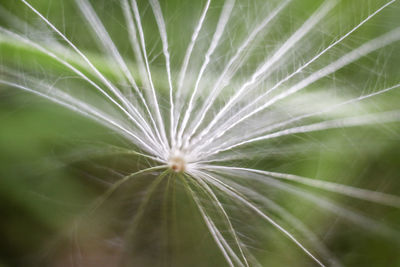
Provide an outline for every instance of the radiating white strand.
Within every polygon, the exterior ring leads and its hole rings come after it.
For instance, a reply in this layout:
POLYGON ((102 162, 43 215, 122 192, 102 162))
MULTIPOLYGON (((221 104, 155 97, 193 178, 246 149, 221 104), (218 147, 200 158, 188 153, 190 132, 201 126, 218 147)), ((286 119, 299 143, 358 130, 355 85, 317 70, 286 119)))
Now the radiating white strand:
POLYGON ((301 121, 303 119, 323 114, 331 111, 346 105, 358 102, 387 92, 391 91, 400 87, 400 83, 391 87, 383 89, 379 91, 369 94, 360 96, 334 105, 325 109, 311 113, 303 115, 298 116, 282 122, 265 127, 258 131, 235 138, 228 142, 223 142, 220 147, 226 146, 230 146, 227 144, 237 143, 245 140, 249 140, 254 138, 255 136, 259 136, 260 134, 264 134, 273 130, 278 129, 297 121, 301 121))
POLYGON ((312 259, 321 266, 326 266, 321 262, 307 249, 291 234, 277 223, 274 220, 259 209, 253 204, 237 193, 235 191, 233 188, 217 179, 210 174, 202 171, 196 171, 204 175, 204 177, 208 182, 216 187, 226 194, 229 195, 238 201, 252 209, 255 212, 261 217, 267 221, 286 236, 308 255, 312 259))
POLYGON ((126 129, 122 126, 110 118, 86 104, 64 93, 58 92, 62 96, 57 98, 52 96, 30 88, 26 87, 22 85, 3 80, 0 80, 0 83, 6 85, 18 88, 25 91, 35 94, 67 108, 71 110, 81 114, 102 124, 114 130, 120 134, 125 137, 129 136, 129 140, 134 140, 141 147, 145 150, 153 154, 157 155, 157 153, 154 149, 147 145, 147 142, 144 141, 139 137, 132 132, 126 129), (69 103, 64 100, 73 101, 74 104, 69 103))
MULTIPOLYGON (((39 28, 36 28, 4 8, 0 5, 0 17, 6 21, 7 21, 7 23, 11 24, 17 29, 21 32, 26 33, 33 36, 41 36, 42 39, 43 37, 43 30, 39 28)), ((59 46, 59 44, 52 34, 53 32, 47 31, 49 32, 46 31, 46 42, 50 42, 52 46, 59 46)))
POLYGON ((122 73, 132 86, 138 94, 141 94, 135 80, 130 71, 125 61, 122 57, 117 48, 97 14, 88 0, 75 0, 75 1, 81 12, 82 17, 88 22, 93 32, 100 41, 101 48, 104 48, 105 52, 110 56, 110 58, 114 59, 122 73))
POLYGON ((143 58, 143 54, 142 54, 139 42, 137 38, 137 33, 136 28, 132 14, 131 7, 128 1, 129 0, 122 0, 122 6, 121 8, 124 14, 125 19, 127 27, 128 27, 128 37, 138 65, 142 81, 142 83, 147 83, 149 84, 145 86, 151 87, 147 76, 145 64, 143 58))
MULTIPOLYGON (((181 106, 178 102, 177 96, 181 95, 182 91, 183 82, 186 76, 186 73, 189 62, 199 34, 203 26, 211 1, 212 0, 207 0, 207 1, 200 17, 197 25, 191 37, 191 39, 186 51, 181 68, 179 75, 178 82, 178 84, 176 96, 176 101, 177 105, 181 106)), ((175 136, 177 130, 176 128, 178 123, 177 123, 179 119, 179 114, 180 110, 176 110, 175 113, 176 114, 175 121, 176 125, 174 125, 173 130, 173 135, 175 136)))
POLYGON ((292 181, 316 188, 359 199, 384 205, 391 206, 396 208, 400 208, 400 197, 376 191, 358 188, 342 184, 321 180, 304 177, 291 174, 280 173, 247 168, 233 167, 217 166, 213 166, 209 165, 208 168, 227 170, 237 170, 250 172, 264 175, 285 180, 292 181))
MULTIPOLYGON (((136 129, 131 129, 130 125, 123 125, 122 121, 118 121, 114 118, 108 114, 103 112, 95 107, 85 102, 78 99, 56 87, 54 84, 44 84, 43 82, 29 78, 26 74, 23 77, 24 82, 31 85, 34 84, 38 89, 29 89, 35 90, 43 94, 48 94, 49 96, 76 107, 76 108, 81 109, 88 114, 92 114, 94 118, 99 118, 95 121, 102 123, 99 119, 110 123, 114 128, 110 127, 109 128, 113 129, 117 128, 123 130, 124 135, 125 133, 130 132, 129 136, 129 140, 134 144, 135 144, 151 154, 157 155, 157 147, 152 147, 147 140, 134 131, 136 129), (135 142, 139 140, 139 143, 135 142)), ((148 158, 152 156, 150 156, 144 156, 148 158)), ((107 124, 103 123, 102 124, 107 126, 107 124)))
MULTIPOLYGON (((140 78, 143 85, 144 89, 148 89, 151 88, 150 82, 147 73, 140 44, 138 40, 136 27, 132 13, 132 9, 128 1, 129 0, 122 0, 122 8, 124 15, 129 34, 128 35, 129 40, 136 59, 140 74, 140 78)), ((153 117, 152 121, 155 128, 157 127, 155 124, 153 117)))
POLYGON ((207 1, 201 15, 192 35, 191 38, 190 42, 187 48, 179 74, 178 82, 177 95, 180 95, 182 90, 183 82, 185 78, 188 65, 194 48, 200 32, 202 28, 207 14, 210 6, 211 0, 207 0, 207 1))
POLYGON ((248 196, 252 196, 253 199, 263 202, 269 208, 273 210, 279 214, 285 221, 298 230, 307 238, 314 247, 315 250, 324 255, 324 256, 328 262, 328 258, 331 265, 337 267, 342 266, 339 261, 335 258, 329 250, 316 235, 313 231, 306 226, 303 222, 293 215, 288 211, 278 204, 265 196, 259 193, 247 186, 240 185, 240 184, 235 182, 230 179, 219 178, 223 179, 237 194, 239 191, 243 193, 245 198, 248 196))
MULTIPOLYGON (((127 132, 134 133, 138 140, 144 143, 146 139, 138 133, 135 133, 135 129, 132 129, 131 125, 127 124, 110 114, 105 113, 101 110, 90 104, 77 98, 70 94, 55 86, 56 82, 51 84, 43 82, 43 80, 39 80, 31 77, 25 74, 22 74, 14 70, 1 65, 0 66, 0 74, 4 74, 0 76, 6 80, 0 80, 1 83, 32 93, 36 91, 36 95, 43 97, 43 95, 49 95, 47 99, 77 112, 77 110, 82 109, 82 114, 89 118, 94 120, 99 123, 112 129, 119 134, 121 134, 135 145, 137 140, 133 139, 131 135, 127 136, 127 132), (117 131, 121 129, 124 131, 117 131)), ((154 148, 150 151, 153 155, 154 148)))
POLYGON ((195 202, 206 225, 211 235, 222 253, 227 262, 231 267, 235 266, 232 261, 226 250, 226 246, 230 247, 228 246, 226 242, 222 235, 221 235, 210 217, 208 216, 200 202, 200 201, 195 193, 187 183, 185 182, 186 187, 190 193, 195 202))
MULTIPOLYGON (((118 129, 122 130, 122 132, 118 131, 118 133, 127 136, 131 132, 113 120, 109 120, 105 119, 100 115, 98 115, 97 111, 93 107, 89 108, 87 104, 75 99, 72 102, 72 97, 64 93, 58 92, 59 96, 57 97, 52 95, 48 93, 46 94, 38 90, 27 87, 21 84, 16 83, 6 80, 0 79, 0 84, 16 88, 36 95, 67 108, 73 111, 81 114, 88 118, 107 126, 110 127, 109 124, 114 126, 118 129)), ((56 89, 54 87, 51 91, 53 94, 56 89)))
MULTIPOLYGON (((137 62, 143 87, 148 89, 151 88, 150 78, 147 74, 147 72, 143 57, 144 57, 141 50, 141 47, 137 38, 137 33, 136 28, 132 14, 132 9, 128 1, 129 0, 122 0, 122 8, 128 29, 129 33, 128 36, 137 62)), ((151 111, 147 107, 151 122, 156 132, 156 135, 159 141, 162 143, 161 135, 158 129, 155 121, 151 111)))
MULTIPOLYGON (((137 151, 130 148, 121 147, 101 142, 92 142, 90 147, 86 147, 82 149, 76 149, 72 151, 67 154, 63 154, 61 158, 63 162, 71 163, 78 162, 88 159, 93 158, 100 158, 106 156, 122 155, 131 156, 137 156, 149 159, 155 162, 166 164, 165 160, 163 160, 157 157, 148 155, 137 151)), ((84 145, 87 145, 86 141, 84 145)))
POLYGON ((227 213, 218 198, 210 187, 202 179, 197 177, 196 175, 192 175, 193 178, 200 184, 199 188, 200 188, 207 194, 208 194, 213 201, 214 205, 221 211, 223 215, 231 233, 235 240, 235 242, 241 254, 244 264, 240 261, 239 261, 241 266, 245 266, 249 267, 249 265, 242 248, 241 242, 238 237, 235 230, 234 229, 228 214, 227 213))
MULTIPOLYGON (((236 72, 236 69, 232 70, 232 67, 234 64, 253 42, 262 30, 266 28, 275 17, 279 14, 281 10, 289 4, 293 0, 286 0, 281 4, 274 10, 259 24, 256 27, 247 37, 236 51, 233 57, 229 61, 222 72, 218 79, 215 83, 210 93, 196 119, 197 122, 187 137, 188 141, 193 136, 205 117, 205 116, 219 94, 225 86, 229 83, 233 76, 236 72), (225 77, 228 75, 228 78, 225 77)), ((264 30, 263 35, 267 34, 264 30)))
POLYGON ((173 89, 170 62, 170 57, 168 41, 167 32, 165 23, 161 8, 158 0, 149 0, 152 7, 153 11, 158 27, 162 42, 163 49, 163 53, 165 58, 166 69, 168 78, 169 89, 170 107, 170 146, 172 146, 173 139, 175 138, 173 129, 174 125, 174 110, 173 89))
POLYGON ((104 76, 80 50, 63 34, 47 19, 38 11, 25 0, 21 0, 24 4, 43 20, 47 25, 65 41, 71 46, 76 53, 78 53, 94 72, 103 82, 117 97, 124 105, 127 109, 130 105, 129 101, 124 97, 118 89, 104 76))
MULTIPOLYGON (((231 234, 235 236, 235 242, 239 242, 239 241, 228 216, 224 209, 223 209, 222 205, 217 197, 210 187, 200 177, 190 177, 194 179, 199 183, 194 183, 192 180, 192 184, 193 184, 197 187, 209 197, 213 201, 217 201, 212 203, 216 206, 219 210, 220 209, 223 214, 224 219, 227 220, 228 226, 230 228, 231 234)), ((228 252, 234 260, 239 266, 248 266, 247 259, 243 258, 245 259, 245 264, 243 264, 243 263, 233 249, 231 248, 226 240, 221 233, 221 231, 218 231, 221 237, 225 241, 224 244, 228 252), (227 248, 226 246, 227 244, 228 246, 227 248)), ((244 255, 242 251, 240 243, 235 244, 238 246, 240 250, 243 257, 244 257, 244 255)), ((218 229, 215 225, 214 223, 214 226, 218 229)))
POLYGON ((323 50, 306 63, 300 67, 292 73, 277 83, 271 88, 253 100, 237 112, 236 112, 234 116, 220 126, 217 130, 222 129, 219 133, 217 138, 222 135, 227 131, 232 128, 237 124, 239 120, 245 116, 243 113, 247 110, 251 110, 257 103, 278 88, 284 83, 289 80, 297 74, 298 74, 307 67, 317 60, 327 52, 341 42, 367 22, 379 13, 384 9, 397 0, 392 0, 381 7, 371 14, 348 32, 342 36, 337 40, 323 50))
POLYGON ((333 256, 331 252, 315 233, 301 221, 301 220, 294 216, 280 205, 263 195, 253 190, 246 186, 241 185, 232 181, 229 181, 229 184, 246 195, 251 196, 258 201, 262 202, 269 208, 278 213, 281 218, 304 235, 309 241, 313 246, 314 249, 322 255, 330 264, 328 266, 341 267, 342 265, 337 258, 333 256))
POLYGON ((400 121, 400 110, 395 110, 397 111, 392 111, 353 117, 348 118, 331 120, 287 129, 272 133, 266 135, 243 141, 227 147, 219 147, 212 151, 207 154, 207 156, 213 155, 218 153, 232 149, 246 144, 253 143, 258 141, 267 140, 284 136, 302 133, 306 133, 325 130, 361 126, 374 124, 381 123, 385 123, 396 122, 400 121))
MULTIPOLYGON (((123 177, 112 185, 109 189, 98 198, 90 207, 89 214, 93 214, 118 188, 125 183, 134 178, 145 173, 150 172, 156 171, 169 168, 167 165, 158 165, 160 166, 149 167, 127 175, 123 177)), ((142 206, 147 204, 148 198, 150 198, 152 193, 155 188, 163 178, 161 173, 155 180, 150 183, 150 190, 146 196, 147 197, 143 203, 142 201, 141 208, 137 213, 134 221, 131 225, 131 227, 135 227, 137 223, 137 219, 136 218, 140 218, 142 214, 144 206, 142 206)))
MULTIPOLYGON (((157 98, 156 93, 152 79, 152 77, 148 60, 145 41, 143 29, 139 12, 136 0, 131 0, 131 3, 133 12, 137 26, 137 28, 139 35, 140 43, 142 51, 148 77, 148 79, 150 84, 151 92, 155 106, 156 114, 160 132, 161 132, 161 136, 164 142, 165 147, 166 146, 168 145, 168 141, 166 137, 165 128, 165 126, 161 115, 160 106, 157 98)), ((169 155, 165 155, 166 158, 169 155)))
MULTIPOLYGON (((125 230, 124 237, 126 243, 128 242, 127 238, 131 241, 133 240, 137 232, 138 226, 144 215, 152 197, 154 197, 155 192, 157 188, 169 172, 168 170, 168 166, 164 167, 166 170, 160 173, 157 173, 156 177, 149 183, 141 200, 138 208, 136 209, 133 217, 128 224, 128 226, 125 230)), ((124 254, 131 255, 132 248, 129 244, 126 246, 124 246, 124 254)), ((123 258, 127 257, 125 255, 123 258)))
POLYGON ((257 181, 266 185, 277 188, 292 194, 299 196, 324 210, 327 210, 370 231, 373 231, 388 238, 393 239, 397 241, 400 240, 400 234, 396 231, 374 220, 349 209, 336 204, 324 197, 315 195, 299 188, 264 175, 247 172, 245 172, 245 178, 242 171, 234 170, 219 170, 219 173, 225 174, 229 174, 231 179, 233 174, 239 179, 257 181))
MULTIPOLYGON (((150 116, 152 118, 151 112, 149 111, 147 103, 144 98, 137 85, 135 80, 129 70, 126 64, 112 40, 98 17, 90 4, 87 0, 75 0, 80 9, 82 14, 85 18, 90 24, 93 30, 100 40, 107 53, 115 60, 122 71, 124 75, 131 85, 135 90, 139 96, 150 116)), ((155 142, 155 137, 150 127, 147 122, 137 108, 135 108, 130 102, 129 108, 133 113, 137 114, 137 115, 152 138, 155 142)))
MULTIPOLYGON (((128 116, 129 119, 135 123, 144 134, 146 134, 146 132, 143 128, 141 124, 123 107, 98 85, 80 71, 67 62, 56 55, 42 46, 36 43, 17 34, 7 30, 0 27, 0 31, 1 31, 27 44, 32 46, 47 55, 63 65, 75 73, 80 77, 86 81, 95 88, 109 100, 121 110, 124 114, 128 116)), ((147 135, 151 144, 157 149, 157 147, 153 140, 147 135)), ((157 155, 161 156, 160 155, 157 151, 157 155)))
POLYGON ((228 21, 230 19, 231 13, 235 3, 235 0, 226 0, 217 25, 215 32, 211 41, 210 46, 204 57, 204 61, 199 72, 197 79, 194 86, 193 92, 190 98, 190 100, 178 133, 178 145, 182 145, 182 136, 192 112, 194 99, 195 99, 200 82, 205 71, 210 61, 211 57, 218 45, 228 21))
POLYGON ((203 136, 207 134, 220 119, 222 118, 232 105, 234 105, 241 97, 245 93, 249 93, 247 89, 253 85, 261 79, 265 79, 265 75, 275 63, 294 46, 314 27, 319 23, 334 6, 336 4, 337 0, 332 1, 330 0, 324 2, 304 24, 281 46, 279 46, 279 49, 256 70, 248 81, 246 81, 234 95, 230 99, 218 113, 205 129, 198 135, 197 141, 201 140, 203 136))
MULTIPOLYGON (((135 118, 133 118, 131 114, 125 110, 125 109, 94 82, 84 74, 70 64, 42 46, 38 44, 15 33, 9 31, 0 27, 0 32, 3 32, 27 44, 32 46, 45 54, 50 57, 54 59, 63 65, 68 68, 82 78, 99 91, 108 99, 127 115, 141 130, 146 135, 146 131, 142 128, 141 124, 137 122, 135 118)), ((147 135, 151 144, 156 146, 155 147, 157 150, 157 147, 151 138, 147 135)))
MULTIPOLYGON (((309 85, 315 82, 328 75, 333 73, 342 68, 350 64, 364 56, 374 51, 384 47, 392 43, 400 40, 400 27, 396 28, 396 29, 389 32, 366 43, 346 54, 337 60, 331 63, 325 67, 319 70, 314 72, 309 76, 285 91, 272 98, 261 106, 255 109, 250 113, 248 115, 244 116, 228 127, 231 128, 237 125, 241 122, 251 117, 257 113, 263 110, 277 102, 305 88, 309 85)), ((212 140, 207 140, 204 144, 199 146, 203 147, 214 141, 212 140)), ((220 133, 215 133, 214 137, 215 136, 220 136, 220 133)), ((222 130, 225 132, 227 130, 222 130)))
MULTIPOLYGON (((107 53, 116 61, 123 74, 129 82, 139 96, 148 113, 152 120, 152 115, 148 107, 147 103, 138 87, 136 82, 129 69, 126 63, 119 52, 116 46, 107 32, 107 31, 90 4, 87 0, 74 0, 79 7, 84 18, 88 21, 92 28, 95 33, 99 38, 103 47, 105 48, 107 53)), ((136 113, 143 125, 155 141, 155 137, 149 125, 137 108, 136 108, 130 103, 129 107, 132 113, 136 113)), ((157 128, 154 129, 157 130, 157 128)))
POLYGON ((287 156, 291 154, 298 154, 304 152, 308 147, 303 146, 305 145, 295 147, 286 145, 285 147, 280 146, 274 147, 276 146, 263 147, 262 151, 258 150, 256 155, 245 151, 235 151, 236 153, 230 153, 226 155, 217 155, 214 157, 208 157, 202 160, 195 160, 195 164, 205 164, 216 163, 223 164, 223 162, 242 161, 240 162, 252 160, 257 156, 263 156, 265 160, 265 158, 274 158, 278 157, 287 156))

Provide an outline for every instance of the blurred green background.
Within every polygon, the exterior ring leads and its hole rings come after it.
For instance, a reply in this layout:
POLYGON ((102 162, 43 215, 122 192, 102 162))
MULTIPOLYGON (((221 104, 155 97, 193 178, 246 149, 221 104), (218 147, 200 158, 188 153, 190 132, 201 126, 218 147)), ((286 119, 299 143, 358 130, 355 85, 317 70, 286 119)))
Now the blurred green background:
MULTIPOLYGON (((94 214, 87 215, 89 206, 109 185, 125 175, 147 166, 146 161, 124 152, 114 150, 112 146, 131 148, 131 144, 108 129, 90 120, 40 98, 0 84, 0 266, 120 266, 226 266, 225 261, 209 234, 193 202, 186 194, 182 184, 177 177, 169 177, 157 188, 135 233, 126 237, 122 235, 130 226, 153 175, 145 175, 121 189, 94 214)), ((324 179, 397 195, 400 190, 400 124, 393 123, 349 130, 340 129, 296 137, 272 144, 280 146, 286 145, 291 152, 241 160, 242 165, 324 179)), ((311 228, 345 266, 400 266, 399 240, 378 234, 350 223, 328 212, 316 209, 314 205, 295 196, 259 185, 260 193, 270 196, 311 228)), ((263 266, 310 266, 314 264, 296 246, 250 212, 237 210, 229 199, 222 199, 232 211, 235 226, 248 235, 243 237, 263 266)), ((36 0, 31 3, 83 50, 110 79, 116 80, 117 74, 92 37, 74 2, 67 1, 36 0)), ((397 82, 400 74, 400 48, 397 42, 384 51, 380 51, 338 73, 337 81, 350 81, 356 86, 375 84, 377 90, 397 82), (366 75, 371 79, 370 84, 364 83, 366 75)), ((0 75, 8 67, 52 81, 72 74, 45 55, 0 34, 0 75)), ((206 1, 165 0, 161 2, 166 19, 172 54, 172 66, 179 66, 194 25, 206 1)), ((309 45, 317 50, 387 1, 358 1, 342 1, 325 22, 324 37, 307 40, 309 45)), ((0 26, 24 33, 32 39, 46 41, 50 47, 53 37, 42 21, 18 1, 4 1, 0 2, 0 26)), ((341 205, 358 211, 399 232, 400 228, 400 214, 399 210, 299 186, 319 196, 329 197, 341 205)), ((119 1, 91 1, 121 52, 134 68, 119 1)), ((345 41, 343 47, 353 47, 400 25, 400 5, 395 3, 345 41)), ((291 33, 322 1, 296 1, 278 18, 283 22, 271 33, 270 39, 291 33)), ((248 33, 256 19, 278 1, 237 1, 239 6, 243 6, 243 25, 240 20, 233 27, 231 45, 248 33)), ((162 47, 147 1, 139 1, 139 7, 146 12, 142 19, 150 48, 159 51, 162 47)), ((369 111, 381 111, 399 108, 400 93, 394 91, 367 101, 364 107, 369 111)), ((161 56, 154 56, 155 78, 162 95, 166 90, 161 56)), ((223 3, 214 1, 210 12, 216 19, 223 3)), ((78 56, 67 59, 85 71, 78 56)), ((310 54, 301 46, 299 62, 303 60, 301 52, 310 54)), ((83 87, 82 83, 71 81, 71 85, 83 87)), ((234 53, 227 43, 226 54, 234 53)))

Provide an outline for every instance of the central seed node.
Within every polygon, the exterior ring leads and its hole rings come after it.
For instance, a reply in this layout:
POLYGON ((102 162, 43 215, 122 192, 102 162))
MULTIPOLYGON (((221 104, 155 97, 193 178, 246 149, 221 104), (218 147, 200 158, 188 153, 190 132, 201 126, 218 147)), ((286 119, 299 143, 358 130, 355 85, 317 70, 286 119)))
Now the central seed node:
POLYGON ((186 167, 186 161, 185 161, 183 153, 179 151, 176 151, 172 153, 171 154, 168 161, 168 165, 170 169, 177 173, 181 173, 185 171, 186 167))

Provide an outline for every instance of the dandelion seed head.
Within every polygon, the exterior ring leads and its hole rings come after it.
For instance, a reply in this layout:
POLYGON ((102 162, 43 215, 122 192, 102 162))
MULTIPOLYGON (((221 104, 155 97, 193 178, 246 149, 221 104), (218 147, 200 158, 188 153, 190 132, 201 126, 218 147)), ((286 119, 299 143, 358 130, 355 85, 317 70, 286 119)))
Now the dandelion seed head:
MULTIPOLYGON (((120 194, 127 192, 141 203, 127 222, 127 228, 112 230, 119 236, 136 236, 138 240, 123 239, 129 253, 120 256, 137 260, 133 254, 144 252, 131 250, 148 232, 143 230, 141 221, 154 210, 158 212, 155 201, 161 201, 163 220, 155 219, 155 235, 180 221, 187 225, 191 218, 184 217, 186 212, 173 205, 184 202, 179 190, 184 190, 190 198, 222 260, 232 266, 272 266, 258 250, 269 251, 270 247, 257 247, 251 240, 270 240, 265 227, 271 227, 318 266, 342 266, 319 236, 327 233, 318 233, 313 216, 302 216, 298 203, 291 205, 294 197, 353 224, 388 239, 400 240, 399 232, 369 216, 365 216, 329 199, 334 194, 400 209, 400 196, 337 183, 343 173, 338 170, 339 177, 325 178, 301 176, 295 173, 314 165, 305 164, 298 169, 286 166, 308 161, 310 155, 318 169, 323 171, 324 156, 331 155, 330 139, 337 140, 333 145, 342 144, 341 136, 336 134, 346 128, 369 127, 378 123, 400 122, 400 109, 397 103, 392 107, 382 98, 373 104, 386 107, 380 113, 361 101, 400 89, 400 82, 387 67, 380 69, 390 52, 382 52, 386 47, 399 48, 400 28, 397 24, 368 37, 358 29, 373 23, 385 11, 393 10, 395 0, 371 1, 362 6, 369 10, 354 22, 340 13, 342 8, 354 15, 360 13, 338 0, 315 1, 317 5, 305 4, 305 0, 265 1, 248 1, 248 8, 241 0, 199 1, 202 9, 187 32, 178 26, 183 24, 165 1, 153 0, 143 1, 131 0, 109 1, 119 3, 122 8, 124 23, 119 36, 128 36, 130 48, 113 42, 117 40, 97 12, 98 4, 91 0, 63 1, 76 3, 101 52, 96 61, 87 55, 79 38, 72 38, 26 0, 20 1, 50 29, 54 40, 49 46, 47 40, 36 40, 0 27, 0 50, 3 36, 28 49, 34 48, 47 57, 40 66, 50 59, 67 70, 66 74, 44 75, 41 70, 30 70, 25 73, 18 64, 12 66, 0 56, 0 84, 35 94, 72 110, 109 128, 127 141, 127 147, 112 147, 112 157, 121 162, 121 176, 118 161, 108 171, 119 178, 92 206, 90 216, 107 201, 128 202, 120 194), (248 214, 263 222, 266 226, 253 226, 248 219, 248 214), (303 4, 310 10, 303 15, 292 10, 303 4), (72 73, 79 78, 70 83, 64 82, 64 75, 72 73), (126 154, 135 157, 136 165, 122 162, 126 154), (324 135, 317 132, 333 130, 335 134, 324 135), (145 175, 147 184, 142 192, 142 179, 145 175), (180 178, 170 181, 171 173, 180 178), (144 194, 132 194, 132 188, 144 194), (76 56, 69 59, 64 51, 76 56), (372 58, 368 64, 363 62, 368 57, 372 58), (126 165, 131 168, 125 177, 126 165), (154 197, 162 191, 162 197, 154 197)), ((347 135, 354 132, 346 132, 346 149, 337 154, 338 158, 357 144, 347 135)), ((185 228, 179 243, 188 237, 196 243, 195 232, 185 228)), ((166 232, 166 250, 175 251, 174 243, 166 232)), ((160 234, 160 241, 148 246, 158 251, 164 237, 160 234)), ((158 257, 152 257, 146 266, 154 266, 158 257)), ((336 160, 347 166, 347 157, 336 160)), ((196 10, 188 0, 188 10, 196 10)), ((191 264, 178 264, 166 263, 175 266, 187 266, 191 264)), ((151 227, 151 218, 143 225, 151 227)), ((24 31, 25 24, 15 23, 24 31)), ((0 23, 3 16, 0 3, 0 23)), ((30 26, 28 31, 39 32, 30 26)), ((357 170, 358 163, 350 167, 357 170)), ((201 253, 201 260, 208 258, 201 253)))

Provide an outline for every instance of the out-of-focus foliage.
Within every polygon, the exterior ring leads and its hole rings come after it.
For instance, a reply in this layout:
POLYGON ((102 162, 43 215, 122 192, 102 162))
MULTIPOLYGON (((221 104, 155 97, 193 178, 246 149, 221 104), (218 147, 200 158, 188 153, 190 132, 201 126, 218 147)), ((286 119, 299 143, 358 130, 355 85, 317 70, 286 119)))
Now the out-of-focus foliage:
MULTIPOLYGON (((126 141, 108 129, 75 113, 40 98, 0 84, 0 259, 0 266, 76 266, 76 258, 83 259, 83 266, 118 266, 120 254, 129 249, 136 252, 123 263, 129 266, 152 266, 156 264, 168 266, 224 266, 225 261, 209 234, 194 203, 186 194, 182 184, 171 177, 163 182, 150 202, 136 231, 132 234, 128 249, 121 247, 122 241, 114 236, 129 226, 152 177, 145 175, 126 187, 94 214, 88 214, 88 207, 108 186, 122 176, 140 170, 147 161, 125 153, 114 151, 112 146, 131 146, 126 141), (163 242, 174 244, 172 251, 163 242)), ((400 191, 400 132, 399 123, 387 125, 378 124, 361 129, 341 129, 299 136, 283 142, 293 143, 293 150, 286 154, 270 154, 265 157, 241 159, 243 165, 320 179, 335 178, 337 182, 398 195, 400 191), (296 146, 298 138, 303 144, 296 146)), ((333 254, 347 266, 400 266, 399 240, 391 240, 316 209, 313 205, 294 196, 263 187, 261 193, 272 197, 298 217, 321 237, 333 254)), ((114 82, 118 76, 113 65, 98 47, 73 1, 36 0, 31 3, 84 51, 101 71, 114 82)), ((314 263, 281 234, 249 212, 244 212, 243 217, 233 217, 235 225, 250 232, 265 233, 257 241, 250 235, 246 241, 254 246, 254 250, 263 266, 310 266, 314 263)), ((85 90, 84 84, 67 78, 73 74, 40 52, 0 34, 0 63, 5 66, 19 66, 23 72, 40 72, 43 79, 50 76, 52 82, 70 84, 72 90, 85 90)), ((160 0, 167 20, 169 39, 174 49, 171 66, 177 66, 183 57, 189 35, 182 40, 181 32, 191 32, 206 1, 160 0)), ((368 80, 365 74, 372 72, 377 87, 382 88, 395 82, 400 74, 400 54, 397 44, 377 56, 381 62, 371 62, 367 57, 339 72, 331 84, 353 79, 368 80)), ((41 39, 50 32, 42 21, 18 1, 1 1, 0 6, 0 27, 9 28, 19 25, 21 31, 33 39, 41 39), (22 25, 19 18, 27 23, 22 25)), ((113 39, 132 69, 136 69, 127 36, 119 33, 125 26, 119 1, 96 0, 92 3, 113 39)), ((400 230, 400 210, 335 195, 318 190, 310 190, 318 195, 328 196, 345 207, 353 208, 396 230, 400 230)), ((351 47, 377 36, 399 25, 400 4, 396 3, 354 34, 344 45, 351 47)), ((356 5, 365 5, 372 10, 386 1, 357 1, 342 4, 325 23, 337 24, 331 35, 336 36, 346 24, 366 15, 357 13, 356 5)), ((400 92, 395 91, 369 100, 361 107, 372 111, 399 109, 400 92)), ((300 20, 308 16, 320 1, 299 1, 280 18, 283 22, 300 20)), ((154 23, 145 23, 149 16, 142 16, 147 37, 154 46, 149 48, 159 52, 162 43, 153 41, 160 37, 154 23)), ((249 6, 243 16, 262 16, 266 1, 239 1, 238 5, 249 6)), ((282 24, 272 31, 271 38, 293 32, 293 24, 282 24)), ((236 36, 230 36, 232 43, 246 35, 253 25, 237 25, 236 36)), ((159 73, 155 70, 154 78, 161 93, 167 95, 167 86, 159 73)), ((72 53, 69 62, 85 73, 82 60, 72 53)), ((308 40, 310 46, 323 48, 327 44, 317 38, 308 40)), ((140 7, 150 13, 147 1, 139 1, 140 7)), ((230 209, 236 209, 230 199, 222 199, 230 209)), ((217 1, 212 12, 218 12, 223 1, 217 1)), ((163 62, 158 55, 153 55, 156 63, 163 67, 163 62)), ((54 36, 48 35, 48 43, 54 42, 54 36)), ((261 143, 247 148, 260 149, 261 143)), ((306 51, 308 47, 301 47, 298 51, 306 51)), ((226 46, 227 53, 233 53, 226 46)))

